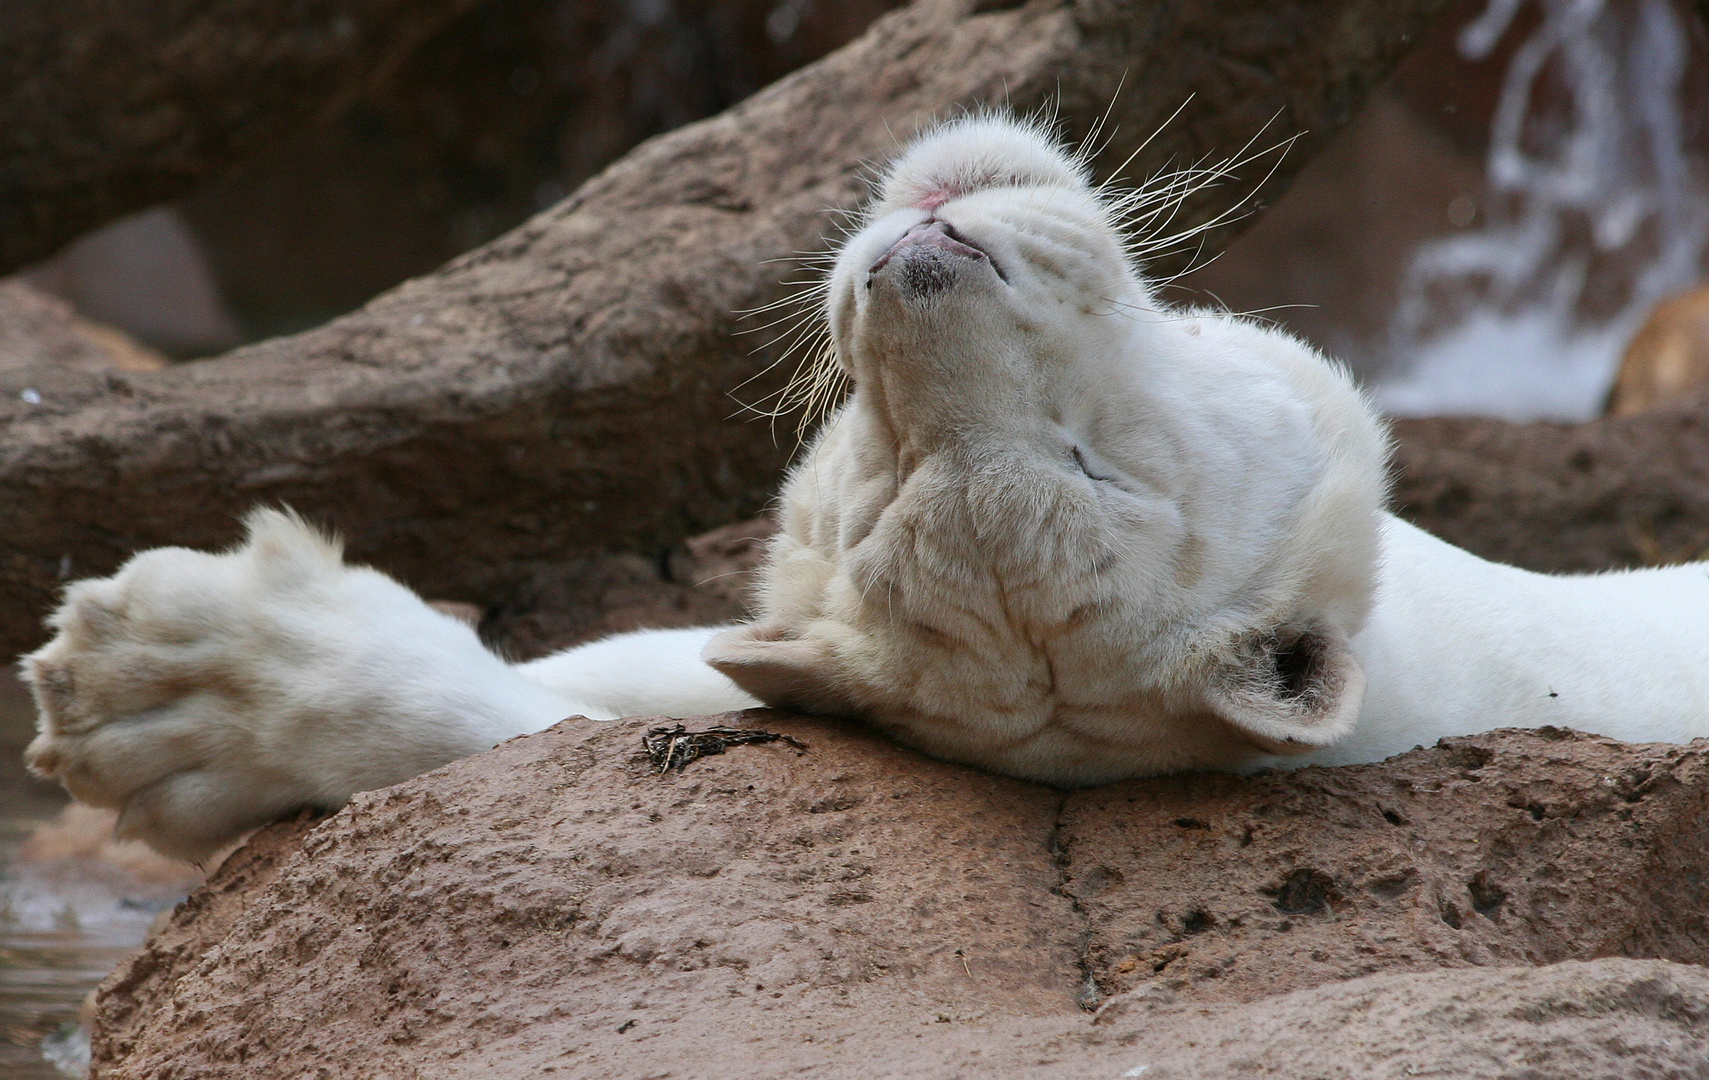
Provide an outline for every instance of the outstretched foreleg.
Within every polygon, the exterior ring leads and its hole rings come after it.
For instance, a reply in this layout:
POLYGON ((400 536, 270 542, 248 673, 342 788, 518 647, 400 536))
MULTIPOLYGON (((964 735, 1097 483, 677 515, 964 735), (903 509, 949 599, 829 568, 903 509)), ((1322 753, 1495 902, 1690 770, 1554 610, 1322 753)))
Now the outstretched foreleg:
POLYGON ((574 696, 525 677, 483 646, 469 626, 434 610, 406 588, 376 571, 344 564, 340 546, 288 513, 266 510, 251 514, 245 543, 219 555, 172 547, 137 554, 113 577, 74 583, 49 622, 57 636, 20 664, 39 706, 39 733, 25 755, 36 774, 60 780, 79 800, 120 811, 118 832, 180 857, 199 860, 239 833, 301 807, 337 808, 356 792, 385 786, 590 709, 574 696))

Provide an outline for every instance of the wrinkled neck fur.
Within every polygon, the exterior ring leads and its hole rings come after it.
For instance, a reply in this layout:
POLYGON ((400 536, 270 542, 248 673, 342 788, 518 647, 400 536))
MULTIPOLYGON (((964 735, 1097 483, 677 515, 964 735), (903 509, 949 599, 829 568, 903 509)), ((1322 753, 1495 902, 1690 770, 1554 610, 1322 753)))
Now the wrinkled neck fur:
MULTIPOLYGON (((1067 452, 1077 423, 1104 411, 1115 388, 1109 380, 1128 381, 1140 376, 1136 368, 1158 328, 1135 316, 1128 301, 1109 304, 1107 333, 1090 338, 1083 331, 1060 341, 1053 328, 979 297, 939 299, 929 308, 882 294, 874 297, 840 347, 856 381, 848 406, 862 417, 867 430, 895 452, 901 482, 932 455, 947 454, 962 460, 1028 457, 1053 461, 1067 452)), ((1135 300, 1150 301, 1142 287, 1135 285, 1135 300)))
MULTIPOLYGON (((902 301, 880 296, 865 315, 861 332, 848 345, 857 379, 852 405, 867 412, 874 426, 897 450, 899 459, 910 463, 944 450, 1011 440, 1022 433, 1014 429, 1024 426, 1039 395, 1038 378, 1012 334, 993 335, 970 332, 971 305, 936 303, 938 310, 904 311, 902 301)), ((987 317, 1009 321, 1003 312, 990 312, 987 317)))

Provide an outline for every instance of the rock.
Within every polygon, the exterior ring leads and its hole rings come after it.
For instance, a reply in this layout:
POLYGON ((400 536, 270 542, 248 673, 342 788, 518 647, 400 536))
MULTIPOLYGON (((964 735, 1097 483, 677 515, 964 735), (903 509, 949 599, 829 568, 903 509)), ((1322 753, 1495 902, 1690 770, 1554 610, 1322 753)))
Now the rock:
POLYGON ((12 270, 46 256, 82 232, 131 212, 176 199, 271 142, 328 114, 397 65, 432 34, 472 6, 475 0, 178 0, 140 5, 97 0, 10 0, 0 11, 0 268, 12 270))
POLYGON ((649 559, 633 554, 602 554, 534 565, 520 587, 482 628, 488 639, 500 643, 506 654, 521 659, 537 657, 609 634, 634 630, 702 626, 738 620, 747 615, 746 598, 765 550, 765 542, 776 530, 776 523, 766 517, 735 522, 690 539, 660 557, 649 559))
POLYGON ((97 992, 92 1026, 100 1026, 105 1056, 115 1059, 127 1055, 153 1015, 152 1005, 188 973, 198 967, 211 947, 219 942, 252 903, 261 899, 283 864, 297 852, 306 833, 319 821, 305 814, 295 820, 263 828, 221 862, 216 873, 179 904, 139 951, 109 975, 97 992))
POLYGON ((15 278, 0 280, 0 370, 39 369, 94 373, 159 371, 169 364, 165 357, 112 327, 80 317, 65 301, 15 278))
POLYGON ((1512 423, 1487 418, 1451 417, 1396 421, 1395 512, 1434 534, 1483 557, 1545 572, 1571 572, 1665 564, 1709 557, 1709 395, 1639 416, 1602 418, 1582 424, 1512 423))
POLYGON ((646 138, 719 111, 852 39, 896 0, 839 0, 835 4, 744 0, 632 4, 598 0, 480 0, 464 15, 442 29, 332 121, 269 143, 239 169, 202 188, 179 206, 219 271, 221 290, 248 331, 258 337, 294 331, 357 306, 383 289, 431 269, 523 222, 646 138))
POLYGON ((926 759, 856 725, 761 710, 688 722, 766 728, 808 744, 744 746, 659 776, 639 751, 646 720, 566 723, 355 801, 319 827, 274 828, 238 852, 99 993, 93 1077, 408 1076, 1095 1076, 1145 1076, 1400 1077, 1407 1067, 1466 1077, 1698 1075, 1709 1008, 1703 862, 1709 839, 1709 746, 1630 746, 1560 731, 1498 733, 1446 742, 1375 765, 1242 776, 1182 776, 1068 793, 926 759))
POLYGON ((1272 1078, 1276 1080, 1397 1080, 1419 1076, 1477 1080, 1627 1080, 1709 1076, 1709 973, 1698 967, 1655 961, 1603 960, 1540 967, 1368 977, 1271 998, 1243 1008, 1216 1010, 1153 1009, 1125 1014, 1110 1021, 1122 1033, 1096 1047, 1101 1050, 1125 1035, 1135 1043, 1125 1056, 1098 1055, 1114 1061, 1106 1076, 1143 1076, 1148 1080, 1201 1080, 1205 1078, 1272 1078))
POLYGON ((85 317, 121 330, 166 356, 182 360, 224 352, 244 342, 248 331, 234 314, 207 250, 178 207, 158 207, 123 218, 78 238, 47 261, 35 265, 18 277, 37 289, 60 298, 85 317))
MULTIPOLYGON (((1077 925, 1048 850, 1059 794, 1042 787, 927 760, 852 726, 751 713, 734 722, 776 726, 810 745, 744 747, 662 777, 638 753, 641 724, 568 723, 387 790, 360 796, 330 824, 313 832, 230 927, 211 932, 202 963, 144 997, 129 990, 138 977, 121 969, 105 984, 95 1037, 102 1075, 277 1075, 305 1062, 340 1060, 342 1076, 401 1067, 538 1071, 553 1063, 584 1070, 618 1052, 637 1070, 661 1070, 692 1046, 703 1054, 733 1037, 796 1044, 801 1036, 884 1015, 932 1022, 938 1014, 1073 1012, 1077 925), (108 1037, 110 1009, 149 1012, 128 1052, 108 1037), (821 1012, 829 1026, 800 1025, 821 1012)), ((208 888, 228 888, 223 867, 208 888)))
POLYGON ((1672 295, 1656 305, 1627 348, 1609 398, 1607 414, 1617 416, 1634 415, 1694 397, 1709 386, 1709 285, 1672 295))
POLYGON ((1160 984, 1185 1000, 1249 1000, 1349 977, 1386 972, 1631 956, 1709 964, 1709 911, 1700 874, 1709 857, 1709 739, 1685 746, 1631 744, 1545 727, 1453 739, 1376 764, 1256 775, 1190 774, 1107 787, 1070 796, 1061 816, 1061 844, 1071 856, 1062 887, 1089 921, 1087 960, 1092 976, 1106 992, 1160 984))

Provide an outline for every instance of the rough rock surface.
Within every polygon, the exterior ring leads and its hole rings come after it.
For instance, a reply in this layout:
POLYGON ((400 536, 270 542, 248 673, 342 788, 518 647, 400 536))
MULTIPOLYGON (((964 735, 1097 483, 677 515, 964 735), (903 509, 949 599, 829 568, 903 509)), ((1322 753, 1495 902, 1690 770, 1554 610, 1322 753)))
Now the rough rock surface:
POLYGON ((104 981, 97 1014, 108 1054, 122 1057, 134 1044, 152 1013, 153 995, 170 986, 201 964, 210 946, 222 940, 250 904, 263 895, 285 861, 299 850, 303 838, 319 820, 306 814, 292 821, 278 823, 259 831, 221 862, 217 873, 192 892, 150 936, 144 947, 104 981))
POLYGON ((713 625, 747 616, 747 598, 768 539, 777 529, 773 519, 761 518, 735 522, 690 539, 658 558, 646 559, 634 554, 605 554, 537 564, 508 601, 481 623, 483 635, 517 659, 529 659, 612 633, 634 630, 713 625))
POLYGON ((1142 1075, 1148 1080, 1257 1080, 1398 1080, 1424 1076, 1458 1080, 1695 1080, 1709 1075, 1709 972, 1697 967, 1654 961, 1606 960, 1539 967, 1365 977, 1229 1009, 1150 1008, 1096 1021, 1117 1028, 1113 1038, 1091 1040, 1078 1074, 1067 1068, 1056 1075, 1091 1077, 1098 1064, 1112 1063, 1106 1077, 1142 1075), (1131 1040, 1126 1055, 1110 1054, 1106 1047, 1131 1040))
POLYGON ((1558 728, 1451 739, 1374 765, 1245 776, 1190 774, 1072 794, 1063 809, 1060 842, 1070 856, 1063 887, 1089 919, 1088 966, 1101 988, 1117 991, 1155 983, 1191 1000, 1248 1000, 1336 979, 1383 972, 1630 956, 1709 964, 1709 740, 1685 746, 1623 744, 1558 728))
POLYGON ((1616 416, 1636 415, 1709 390, 1709 286, 1700 285, 1663 298, 1652 309, 1627 346, 1606 404, 1606 414, 1616 416))
POLYGON ((1608 417, 1582 424, 1512 423, 1484 418, 1436 418, 1396 421, 1396 511, 1434 534, 1487 558, 1550 573, 1666 564, 1709 558, 1709 394, 1636 416, 1608 417))
POLYGON ((1455 740, 1375 765, 1243 777, 1187 776, 1067 793, 925 759, 854 725, 757 710, 719 720, 793 734, 809 747, 745 746, 661 777, 638 751, 646 721, 568 723, 358 800, 302 837, 278 827, 237 853, 101 993, 95 1035, 95 1077, 273 1077, 325 1066, 341 1077, 580 1076, 1119 1076, 1343 1077, 1709 1076, 1709 978, 1703 852, 1709 849, 1709 746, 1630 746, 1564 732, 1506 732, 1455 740))

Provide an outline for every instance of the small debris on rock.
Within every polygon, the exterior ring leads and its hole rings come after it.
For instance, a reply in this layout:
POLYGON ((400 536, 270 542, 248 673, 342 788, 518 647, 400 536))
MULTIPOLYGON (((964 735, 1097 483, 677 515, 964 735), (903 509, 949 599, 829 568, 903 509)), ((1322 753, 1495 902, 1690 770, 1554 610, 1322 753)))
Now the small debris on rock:
POLYGON ((674 770, 680 772, 691 762, 703 756, 721 755, 731 746, 782 741, 800 750, 806 750, 808 745, 788 735, 756 729, 741 729, 717 727, 695 732, 688 731, 682 724, 667 726, 648 729, 641 742, 654 768, 661 774, 674 770))

